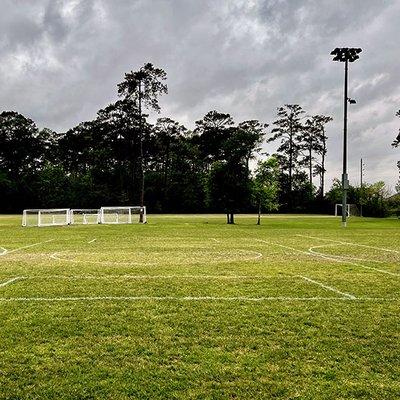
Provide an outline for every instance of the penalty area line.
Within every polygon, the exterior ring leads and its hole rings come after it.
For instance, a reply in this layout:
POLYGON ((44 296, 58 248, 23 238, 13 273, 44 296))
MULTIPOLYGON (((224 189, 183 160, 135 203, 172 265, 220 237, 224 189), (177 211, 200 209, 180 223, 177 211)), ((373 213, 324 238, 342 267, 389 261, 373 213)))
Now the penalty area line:
POLYGON ((314 280, 305 276, 299 275, 295 275, 298 277, 299 277, 308 282, 319 286, 327 290, 332 291, 345 297, 345 298, 354 300, 357 299, 356 296, 353 295, 345 292, 342 292, 337 289, 314 280))
POLYGON ((350 242, 345 242, 337 240, 326 238, 311 236, 306 235, 296 234, 296 236, 307 238, 322 240, 334 242, 339 244, 350 245, 367 248, 384 251, 389 252, 393 252, 399 254, 400 254, 400 251, 395 250, 393 249, 389 249, 362 244, 350 242))
POLYGON ((6 251, 7 252, 0 253, 0 256, 16 252, 20 250, 21 250, 33 247, 46 243, 54 241, 56 239, 50 239, 45 241, 32 244, 24 246, 14 249, 6 251))
POLYGON ((195 301, 226 302, 266 302, 270 301, 285 302, 330 301, 400 301, 398 298, 375 298, 369 297, 361 298, 339 297, 288 297, 284 296, 272 297, 246 297, 242 296, 234 297, 225 297, 203 296, 196 297, 190 296, 178 297, 174 296, 95 296, 93 297, 9 297, 4 297, 0 298, 0 302, 68 302, 91 301, 168 301, 186 302, 195 301))
POLYGON ((0 288, 4 287, 10 284, 19 280, 25 279, 25 277, 16 277, 12 278, 4 282, 0 283, 0 288))

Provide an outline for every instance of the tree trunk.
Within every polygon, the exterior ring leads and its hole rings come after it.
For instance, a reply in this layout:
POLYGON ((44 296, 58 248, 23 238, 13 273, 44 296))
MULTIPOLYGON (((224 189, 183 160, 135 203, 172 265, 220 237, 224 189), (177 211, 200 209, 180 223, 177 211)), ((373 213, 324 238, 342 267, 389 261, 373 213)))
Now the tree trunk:
POLYGON ((312 183, 313 185, 312 176, 312 147, 312 143, 309 148, 309 176, 310 190, 312 190, 312 183))
POLYGON ((260 225, 261 223, 261 201, 259 201, 258 206, 258 214, 257 225, 260 225))
POLYGON ((234 213, 231 212, 230 215, 230 223, 232 224, 236 223, 234 221, 234 213))
POLYGON ((323 132, 323 147, 321 165, 322 169, 321 170, 321 186, 320 191, 321 191, 320 195, 322 199, 324 196, 324 185, 325 167, 324 169, 325 161, 326 147, 326 143, 325 132, 323 132))

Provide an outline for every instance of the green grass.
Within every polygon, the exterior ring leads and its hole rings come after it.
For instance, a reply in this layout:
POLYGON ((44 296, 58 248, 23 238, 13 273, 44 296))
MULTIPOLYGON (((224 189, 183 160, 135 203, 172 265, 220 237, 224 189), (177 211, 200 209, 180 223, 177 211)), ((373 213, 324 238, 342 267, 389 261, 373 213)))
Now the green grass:
POLYGON ((224 216, 150 216, 148 225, 20 228, 20 216, 0 216, 0 307, 0 399, 366 399, 395 399, 400 397, 400 220, 351 219, 348 228, 342 229, 337 218, 276 216, 263 219, 263 225, 255 226, 255 217, 238 216, 236 226, 226 226, 224 216))

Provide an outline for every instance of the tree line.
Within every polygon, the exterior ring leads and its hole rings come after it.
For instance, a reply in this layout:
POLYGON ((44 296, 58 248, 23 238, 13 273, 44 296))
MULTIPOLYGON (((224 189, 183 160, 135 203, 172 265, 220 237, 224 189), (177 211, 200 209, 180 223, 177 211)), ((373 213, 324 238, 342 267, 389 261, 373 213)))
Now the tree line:
POLYGON ((234 223, 234 214, 238 212, 270 211, 291 212, 331 212, 332 197, 325 194, 325 163, 327 152, 326 126, 333 118, 323 115, 308 116, 299 104, 287 104, 278 108, 276 118, 270 125, 257 120, 246 120, 236 123, 230 114, 212 110, 195 123, 195 128, 191 131, 178 122, 166 117, 160 118, 152 125, 148 120, 149 112, 160 112, 159 98, 168 92, 165 71, 148 63, 137 71, 128 72, 117 87, 119 100, 98 111, 95 119, 83 122, 63 133, 55 132, 46 128, 40 130, 32 120, 14 111, 4 111, 0 115, 0 212, 19 212, 24 208, 53 208, 57 207, 90 208, 108 205, 146 205, 150 212, 226 212, 228 223, 234 223), (264 142, 277 144, 277 150, 272 154, 260 153, 264 142), (318 186, 313 185, 313 178, 318 178, 318 186))

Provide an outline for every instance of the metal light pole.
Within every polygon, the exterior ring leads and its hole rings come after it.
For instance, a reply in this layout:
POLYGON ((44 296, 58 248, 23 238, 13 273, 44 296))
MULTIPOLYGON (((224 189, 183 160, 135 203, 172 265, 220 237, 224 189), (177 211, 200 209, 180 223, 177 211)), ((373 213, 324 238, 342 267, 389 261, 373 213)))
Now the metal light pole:
POLYGON ((355 100, 349 99, 348 94, 348 63, 356 61, 359 57, 358 54, 363 50, 360 48, 335 48, 330 54, 334 56, 333 61, 345 62, 344 96, 344 107, 343 150, 343 161, 342 184, 342 226, 346 228, 347 220, 347 192, 349 188, 349 183, 347 171, 347 107, 348 101, 351 105, 355 103, 355 100))

